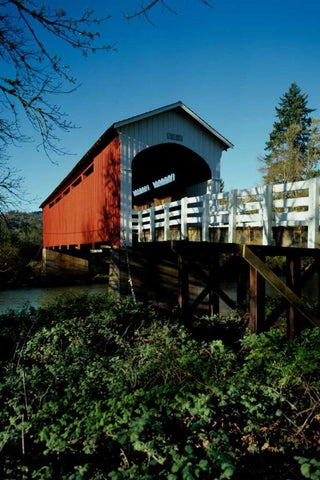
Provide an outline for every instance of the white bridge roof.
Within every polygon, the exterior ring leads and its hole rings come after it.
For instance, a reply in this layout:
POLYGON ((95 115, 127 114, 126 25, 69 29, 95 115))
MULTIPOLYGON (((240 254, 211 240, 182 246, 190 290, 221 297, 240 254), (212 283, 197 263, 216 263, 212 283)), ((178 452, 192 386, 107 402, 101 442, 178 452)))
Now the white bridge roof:
POLYGON ((166 106, 165 106, 149 111, 145 113, 122 120, 113 124, 113 126, 115 129, 153 117, 172 110, 180 110, 195 121, 209 133, 221 142, 225 147, 225 149, 229 148, 233 148, 234 145, 212 127, 189 108, 180 101, 166 106))

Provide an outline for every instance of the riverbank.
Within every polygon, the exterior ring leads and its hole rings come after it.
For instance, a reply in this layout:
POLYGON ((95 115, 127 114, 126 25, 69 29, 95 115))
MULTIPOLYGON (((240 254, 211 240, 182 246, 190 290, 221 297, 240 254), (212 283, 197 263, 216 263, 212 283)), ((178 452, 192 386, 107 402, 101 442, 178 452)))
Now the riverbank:
POLYGON ((33 260, 21 269, 17 270, 11 269, 6 272, 3 272, 0 277, 0 289, 4 290, 8 289, 29 288, 44 288, 81 285, 96 284, 103 284, 108 283, 108 275, 98 274, 91 272, 86 275, 79 276, 75 275, 68 275, 64 274, 56 275, 44 274, 43 272, 41 260, 33 260))

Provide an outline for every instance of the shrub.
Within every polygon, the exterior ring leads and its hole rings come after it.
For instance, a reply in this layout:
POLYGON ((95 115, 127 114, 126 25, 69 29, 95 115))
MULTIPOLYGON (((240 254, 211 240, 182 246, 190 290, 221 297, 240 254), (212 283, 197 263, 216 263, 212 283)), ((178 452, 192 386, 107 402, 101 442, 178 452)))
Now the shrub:
POLYGON ((134 304, 129 298, 121 301, 104 296, 83 296, 75 298, 68 297, 53 305, 37 310, 31 309, 1 317, 2 340, 11 339, 11 346, 2 362, 2 378, 0 393, 4 406, 0 413, 0 442, 1 456, 0 477, 6 479, 18 478, 44 480, 101 479, 195 479, 280 478, 281 472, 292 472, 297 476, 318 470, 316 457, 319 438, 319 370, 320 334, 318 329, 306 331, 290 345, 281 331, 275 329, 259 336, 246 336, 241 320, 217 318, 199 320, 198 327, 206 329, 209 321, 215 328, 215 337, 206 338, 178 323, 163 317, 148 305, 134 304), (238 342, 229 342, 217 337, 222 325, 238 342), (243 337, 239 345, 239 327, 243 337))

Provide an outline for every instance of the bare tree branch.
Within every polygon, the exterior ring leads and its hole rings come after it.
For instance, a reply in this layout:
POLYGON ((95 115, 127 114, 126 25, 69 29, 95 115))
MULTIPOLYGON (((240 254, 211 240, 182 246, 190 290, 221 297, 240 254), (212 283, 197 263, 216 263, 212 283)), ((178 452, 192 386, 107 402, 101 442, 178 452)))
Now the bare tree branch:
MULTIPOLYGON (((149 12, 158 4, 160 4, 173 14, 178 16, 178 12, 177 12, 168 4, 163 0, 153 0, 151 1, 150 1, 146 4, 142 3, 140 7, 135 13, 129 14, 125 14, 125 18, 130 20, 131 19, 143 16, 151 23, 149 16, 149 12)), ((203 4, 209 7, 212 7, 212 4, 207 0, 200 0, 203 4)))
POLYGON ((14 209, 22 202, 26 199, 24 190, 23 189, 23 180, 15 169, 9 167, 4 160, 0 160, 0 216, 2 216, 10 209, 14 209))
MULTIPOLYGON (((67 153, 59 145, 59 139, 56 132, 67 131, 75 127, 67 118, 60 105, 54 102, 54 97, 64 93, 71 93, 77 86, 76 79, 71 75, 69 67, 58 54, 60 42, 76 49, 85 56, 96 51, 109 51, 116 48, 112 45, 105 45, 100 42, 99 27, 111 17, 107 15, 102 18, 97 18, 93 9, 87 9, 78 17, 73 17, 63 8, 54 8, 54 2, 35 0, 0 0, 0 167, 0 213, 7 201, 10 206, 16 187, 18 192, 19 182, 13 170, 5 170, 6 149, 10 145, 15 145, 31 140, 21 128, 21 119, 27 118, 35 134, 35 138, 39 138, 38 148, 41 147, 50 159, 52 153, 60 155, 67 153)), ((149 21, 149 13, 158 3, 173 14, 178 14, 170 6, 170 0, 146 0, 138 11, 131 15, 125 15, 128 19, 143 16, 149 21)), ((210 5, 209 0, 200 0, 203 4, 210 5)))
POLYGON ((29 140, 20 132, 19 121, 22 114, 26 116, 41 140, 40 144, 49 157, 51 152, 58 154, 66 153, 58 145, 58 139, 55 132, 59 130, 69 131, 73 126, 71 122, 66 120, 66 116, 59 105, 52 103, 52 96, 75 90, 76 81, 70 74, 69 68, 57 54, 50 52, 43 39, 45 35, 49 35, 77 49, 84 55, 98 50, 109 51, 112 45, 99 45, 99 32, 91 29, 109 18, 109 16, 99 19, 95 18, 94 11, 87 9, 79 18, 69 17, 64 9, 55 9, 45 4, 32 0, 8 0, 0 2, 1 11, 0 16, 0 64, 4 65, 1 71, 7 73, 0 75, 0 153, 9 144, 29 140), (72 89, 65 90, 62 85, 66 82, 72 85, 72 89))

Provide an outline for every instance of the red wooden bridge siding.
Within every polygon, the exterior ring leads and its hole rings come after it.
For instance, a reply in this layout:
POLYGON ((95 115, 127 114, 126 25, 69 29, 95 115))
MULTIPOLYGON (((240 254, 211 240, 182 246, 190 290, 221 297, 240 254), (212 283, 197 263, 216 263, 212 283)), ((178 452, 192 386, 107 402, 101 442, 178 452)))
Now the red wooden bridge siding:
POLYGON ((62 184, 60 189, 43 206, 43 216, 44 248, 52 247, 89 245, 94 246, 102 242, 116 246, 120 245, 120 144, 119 137, 116 137, 99 153, 90 161, 86 162, 85 166, 82 166, 68 182, 62 184))

